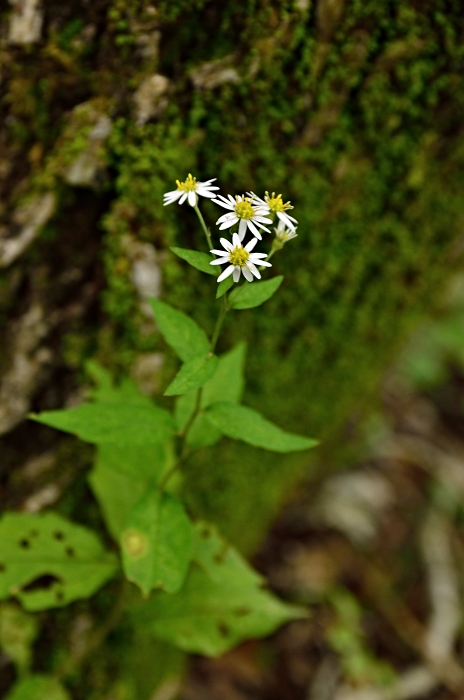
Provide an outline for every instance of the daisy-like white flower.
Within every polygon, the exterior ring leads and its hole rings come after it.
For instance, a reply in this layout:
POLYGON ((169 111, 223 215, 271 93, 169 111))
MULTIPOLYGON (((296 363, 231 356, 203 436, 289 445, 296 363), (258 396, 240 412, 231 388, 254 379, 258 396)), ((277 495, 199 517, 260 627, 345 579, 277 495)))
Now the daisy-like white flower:
POLYGON ((272 219, 267 218, 269 211, 269 207, 264 202, 258 203, 253 203, 252 200, 244 195, 237 195, 234 199, 230 194, 227 198, 219 194, 213 202, 231 211, 222 216, 217 220, 216 224, 220 224, 219 228, 222 230, 229 228, 239 222, 239 228, 238 233, 241 242, 244 239, 247 227, 256 238, 262 239, 259 229, 271 233, 263 224, 272 224, 272 219))
POLYGON ((197 182, 195 177, 190 174, 183 183, 176 179, 177 189, 175 190, 164 194, 164 206, 178 201, 182 205, 187 199, 190 206, 195 207, 198 200, 198 196, 201 196, 213 199, 217 196, 214 190, 218 190, 220 188, 210 184, 216 180, 216 178, 214 178, 204 182, 197 182))
POLYGON ((277 239, 283 244, 294 238, 298 235, 295 228, 288 228, 282 220, 279 220, 278 226, 274 229, 277 239))
POLYGON ((234 282, 238 282, 242 273, 248 282, 252 282, 254 276, 260 279, 261 275, 256 265, 269 267, 273 265, 263 259, 267 257, 267 253, 251 253, 257 242, 257 238, 253 238, 245 247, 242 246, 239 234, 234 233, 232 237, 232 243, 225 238, 221 238, 220 241, 223 246, 224 250, 211 250, 210 252, 221 257, 209 263, 212 265, 217 265, 229 263, 228 267, 218 276, 217 281, 220 282, 232 274, 234 282))
POLYGON ((271 213, 276 214, 280 221, 281 221, 290 229, 295 230, 297 222, 295 218, 286 213, 289 210, 294 208, 289 201, 284 204, 281 193, 277 195, 273 192, 271 196, 266 190, 264 200, 260 198, 252 192, 247 193, 252 200, 263 206, 267 206, 270 212, 271 213))

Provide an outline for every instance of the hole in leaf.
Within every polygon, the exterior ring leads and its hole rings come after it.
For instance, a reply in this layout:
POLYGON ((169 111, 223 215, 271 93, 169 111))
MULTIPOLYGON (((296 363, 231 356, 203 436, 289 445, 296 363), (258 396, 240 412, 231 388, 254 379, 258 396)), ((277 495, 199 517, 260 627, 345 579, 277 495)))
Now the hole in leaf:
POLYGON ((4 563, 0 563, 0 573, 2 573, 6 571, 6 565, 4 563))
POLYGON ((228 553, 228 548, 226 544, 225 546, 221 548, 221 550, 216 553, 213 558, 215 562, 219 565, 223 564, 226 558, 228 553))
POLYGON ((64 539, 65 537, 64 533, 60 531, 56 531, 53 533, 53 537, 57 540, 60 541, 64 539))
POLYGON ((20 548, 26 549, 30 548, 30 543, 28 539, 25 538, 19 541, 20 548))
POLYGON ((49 590, 54 584, 58 583, 62 584, 63 582, 58 577, 51 575, 44 575, 37 578, 22 588, 23 592, 31 592, 43 590, 49 590))
POLYGON ((251 610, 249 608, 245 607, 241 607, 234 610, 234 614, 238 617, 243 617, 248 615, 251 614, 251 610))
POLYGON ((65 550, 66 555, 71 558, 75 557, 75 551, 73 547, 67 547, 65 550))
POLYGON ((221 636, 224 637, 229 637, 230 635, 230 629, 227 624, 223 622, 219 622, 218 625, 218 630, 221 636))

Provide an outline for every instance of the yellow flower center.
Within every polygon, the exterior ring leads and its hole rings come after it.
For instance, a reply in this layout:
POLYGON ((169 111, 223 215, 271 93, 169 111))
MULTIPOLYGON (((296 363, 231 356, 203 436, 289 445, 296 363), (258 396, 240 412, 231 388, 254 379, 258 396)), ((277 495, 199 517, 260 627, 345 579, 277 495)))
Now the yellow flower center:
POLYGON ((250 220, 255 216, 255 212, 249 199, 245 199, 241 201, 237 198, 235 208, 235 212, 238 218, 250 220))
POLYGON ((246 266, 250 253, 241 247, 235 247, 230 253, 229 258, 232 265, 243 267, 246 266))
POLYGON ((284 203, 282 199, 282 194, 277 195, 273 192, 271 196, 266 190, 265 196, 265 200, 270 208, 271 212, 277 213, 278 212, 283 212, 290 209, 294 209, 290 202, 284 203))
POLYGON ((196 178, 189 174, 185 181, 183 183, 176 179, 177 189, 185 192, 196 191, 197 185, 196 178))

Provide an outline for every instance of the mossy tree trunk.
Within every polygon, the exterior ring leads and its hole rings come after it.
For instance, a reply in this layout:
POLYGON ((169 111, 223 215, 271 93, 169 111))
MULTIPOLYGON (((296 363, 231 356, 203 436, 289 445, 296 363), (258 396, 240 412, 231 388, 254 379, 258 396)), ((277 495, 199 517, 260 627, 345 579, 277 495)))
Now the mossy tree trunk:
MULTIPOLYGON (((29 410, 71 405, 85 380, 84 361, 93 356, 116 372, 143 373, 159 366, 164 348, 143 303, 143 296, 155 292, 213 326, 212 280, 172 259, 168 245, 204 245, 191 211, 183 207, 162 208, 162 194, 190 171, 202 179, 217 177, 224 193, 275 190, 294 202, 300 235, 275 261, 275 270, 287 276, 280 294, 260 310, 239 313, 228 323, 221 348, 245 335, 249 338, 248 401, 289 429, 321 437, 329 454, 343 425, 362 407, 408 330, 437 303, 442 288, 458 259, 464 216, 463 177, 464 17, 458 0, 345 0, 246 1, 176 0, 105 0, 39 3, 22 0, 11 8, 3 6, 1 50, 4 121, 0 133, 0 185, 2 193, 0 241, 0 319, 2 326, 0 409, 1 451, 8 503, 14 507, 25 495, 20 487, 14 495, 7 474, 30 458, 55 450, 56 435, 22 421, 29 410)), ((201 453, 186 473, 192 510, 218 520, 223 530, 245 549, 255 545, 278 506, 304 472, 307 457, 287 460, 222 444, 211 458, 201 453)), ((83 456, 67 457, 68 473, 77 477, 83 456)), ((212 223, 219 213, 209 204, 204 212, 212 223)), ((167 377, 173 367, 166 361, 158 374, 167 377)))

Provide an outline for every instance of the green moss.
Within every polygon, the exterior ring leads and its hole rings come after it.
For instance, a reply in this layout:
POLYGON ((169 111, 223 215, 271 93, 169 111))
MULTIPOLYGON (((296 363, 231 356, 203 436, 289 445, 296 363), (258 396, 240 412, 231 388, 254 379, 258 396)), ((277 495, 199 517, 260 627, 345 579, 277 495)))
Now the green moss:
MULTIPOLYGON (((128 368, 137 352, 162 347, 154 333, 145 334, 123 241, 129 233, 163 251, 173 244, 206 248, 192 211, 187 207, 162 207, 162 195, 190 171, 200 178, 217 177, 224 192, 277 190, 294 203, 300 236, 273 259, 275 272, 287 276, 280 293, 261 309, 241 312, 226 323, 222 350, 245 335, 249 340, 247 401, 287 428, 322 437, 324 459, 331 460, 345 423, 367 405, 381 374, 407 333, 439 300, 439 291, 454 262, 453 245, 463 224, 462 183, 464 163, 461 129, 463 104, 464 21, 458 0, 420 4, 415 0, 373 0, 310 4, 304 12, 293 1, 228 3, 174 1, 157 3, 157 14, 143 0, 112 0, 103 8, 106 22, 97 53, 71 54, 80 15, 69 16, 44 48, 32 55, 21 74, 14 71, 9 94, 19 138, 23 144, 40 137, 47 162, 37 184, 64 192, 59 174, 85 147, 90 126, 84 119, 66 127, 69 105, 53 118, 50 112, 65 78, 44 61, 55 61, 75 92, 69 104, 97 101, 114 119, 114 129, 102 155, 109 168, 110 184, 103 196, 111 200, 101 224, 105 232, 101 252, 107 280, 101 303, 107 319, 98 333, 98 356, 116 371, 128 368), (140 126, 134 123, 133 91, 145 76, 156 71, 170 78, 169 105, 156 121, 140 126), (227 57, 241 78, 239 83, 224 82, 213 89, 195 89, 189 73, 203 63, 227 57), (144 57, 140 38, 161 31, 160 54, 144 57), (75 73, 52 45, 75 56, 75 73), (60 130, 62 136, 50 148, 51 134, 60 130)), ((255 545, 281 501, 307 467, 307 457, 284 459, 223 445, 207 465, 203 454, 188 467, 191 509, 219 521, 222 528, 245 547, 255 545), (243 535, 242 521, 249 522, 247 542, 243 535)), ((212 329, 216 312, 212 281, 166 253, 163 268, 164 296, 212 329)), ((205 215, 212 224, 221 213, 214 204, 205 203, 205 215)), ((67 357, 78 363, 80 352, 68 337, 67 357)))

